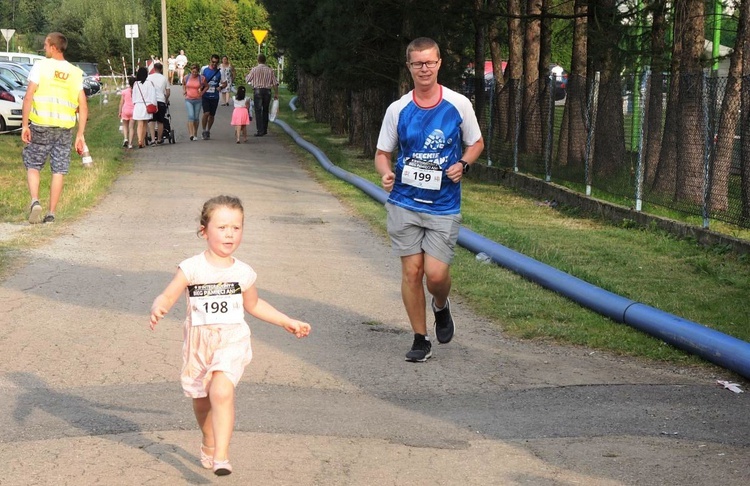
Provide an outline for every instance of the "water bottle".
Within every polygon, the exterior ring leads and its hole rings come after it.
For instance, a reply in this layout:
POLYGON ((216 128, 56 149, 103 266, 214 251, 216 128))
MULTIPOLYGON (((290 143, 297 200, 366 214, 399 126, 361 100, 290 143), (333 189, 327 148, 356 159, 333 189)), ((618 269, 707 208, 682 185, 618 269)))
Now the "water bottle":
POLYGON ((90 168, 93 164, 93 160, 91 156, 88 148, 86 144, 84 143, 83 149, 81 153, 83 167, 86 168, 90 168))
POLYGON ((476 260, 482 263, 488 264, 492 262, 492 258, 487 254, 483 252, 481 252, 476 255, 476 260))

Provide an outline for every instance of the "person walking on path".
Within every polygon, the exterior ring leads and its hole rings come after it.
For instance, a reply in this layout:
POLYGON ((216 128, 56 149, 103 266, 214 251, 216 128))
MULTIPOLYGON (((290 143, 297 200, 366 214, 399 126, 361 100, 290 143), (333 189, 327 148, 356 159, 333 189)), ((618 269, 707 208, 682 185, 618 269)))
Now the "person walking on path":
POLYGON ((246 77, 246 83, 252 86, 254 90, 254 97, 255 117, 257 130, 255 136, 266 136, 269 122, 269 111, 271 99, 271 89, 275 90, 274 99, 278 99, 278 82, 273 70, 265 64, 267 59, 262 53, 257 56, 258 66, 253 67, 246 77))
POLYGON ((204 67, 202 73, 204 80, 202 96, 202 107, 203 111, 202 122, 202 139, 206 140, 210 139, 210 131, 212 127, 220 99, 220 90, 223 89, 224 85, 221 79, 221 70, 219 66, 219 58, 217 54, 212 54, 209 65, 204 67))
POLYGON ((450 268, 460 227, 461 179, 482 152, 485 144, 471 103, 466 97, 438 84, 437 77, 441 62, 439 46, 434 40, 422 37, 412 41, 406 48, 406 63, 414 83, 414 89, 390 105, 385 115, 379 135, 374 163, 384 189, 390 193, 386 203, 388 231, 394 251, 401 258, 402 274, 402 298, 414 335, 413 347, 406 355, 406 361, 423 362, 432 356, 426 321, 426 300, 423 279, 431 296, 431 307, 435 317, 435 334, 439 343, 449 343, 453 337, 455 326, 450 309, 449 293, 451 288, 450 268), (398 159, 392 169, 392 155, 398 148, 398 159))
POLYGON ((184 50, 180 50, 179 54, 176 56, 175 61, 178 81, 181 85, 183 83, 184 73, 185 68, 188 64, 188 60, 184 52, 184 50))
POLYGON ((243 233, 244 211, 240 199, 230 196, 217 196, 204 203, 200 218, 199 235, 206 240, 207 250, 180 263, 175 276, 165 289, 154 301, 151 308, 150 325, 152 330, 184 292, 188 301, 184 330, 183 361, 181 380, 184 394, 193 399, 193 410, 202 434, 202 440, 199 451, 201 465, 219 475, 228 475, 233 471, 229 459, 229 445, 234 425, 235 388, 252 357, 250 330, 244 318, 244 311, 259 319, 281 327, 298 338, 306 337, 311 329, 310 324, 290 318, 259 297, 255 283, 257 275, 251 267, 233 257, 242 240, 243 233))
POLYGON ((240 144, 240 136, 243 136, 243 142, 247 142, 247 126, 250 124, 249 109, 250 100, 246 97, 246 89, 244 86, 240 86, 237 90, 237 94, 233 98, 233 106, 234 108, 231 121, 231 125, 235 127, 235 131, 236 143, 240 144))
POLYGON ((174 54, 170 54, 167 61, 168 65, 168 74, 167 78, 170 85, 173 85, 176 72, 176 60, 174 54))
POLYGON ((32 224, 54 222, 56 208, 63 190, 64 176, 69 172, 72 135, 72 129, 76 124, 76 112, 78 116, 78 126, 75 139, 75 147, 78 153, 83 153, 85 145, 84 133, 88 116, 87 100, 83 87, 83 71, 65 60, 64 55, 68 45, 67 37, 58 32, 47 34, 44 43, 46 58, 34 64, 28 77, 28 85, 22 107, 22 126, 21 139, 26 144, 22 153, 23 162, 27 172, 27 181, 31 199, 28 220, 32 224), (49 155, 51 173, 50 198, 47 215, 42 218, 42 207, 39 201, 40 174, 49 155))
POLYGON ((156 100, 158 108, 157 112, 153 114, 150 126, 150 131, 152 138, 152 145, 158 144, 160 145, 164 143, 163 136, 164 124, 167 111, 167 105, 170 94, 170 85, 167 79, 163 74, 163 65, 157 62, 154 66, 154 73, 149 75, 147 79, 154 87, 156 96, 156 100))
POLYGON ((135 135, 135 124, 133 117, 134 106, 132 100, 132 91, 135 81, 135 77, 129 76, 128 81, 129 86, 121 91, 121 95, 119 109, 119 113, 122 125, 123 141, 123 148, 132 149, 132 139, 135 135))
POLYGON ((234 68, 228 59, 228 56, 223 56, 220 67, 221 73, 221 80, 223 88, 221 90, 221 103, 225 106, 229 106, 232 95, 232 88, 234 77, 234 68))
POLYGON ((147 104, 156 104, 156 95, 154 85, 147 81, 148 75, 148 68, 144 67, 140 67, 137 71, 132 96, 134 107, 133 118, 136 122, 136 126, 139 148, 144 148, 146 144, 146 134, 148 130, 148 122, 152 119, 152 115, 147 111, 147 104))
POLYGON ((183 86, 183 92, 187 114, 187 123, 189 138, 192 142, 198 139, 197 132, 199 124, 202 104, 202 96, 204 81, 203 75, 199 74, 200 66, 193 64, 189 73, 180 82, 183 86))

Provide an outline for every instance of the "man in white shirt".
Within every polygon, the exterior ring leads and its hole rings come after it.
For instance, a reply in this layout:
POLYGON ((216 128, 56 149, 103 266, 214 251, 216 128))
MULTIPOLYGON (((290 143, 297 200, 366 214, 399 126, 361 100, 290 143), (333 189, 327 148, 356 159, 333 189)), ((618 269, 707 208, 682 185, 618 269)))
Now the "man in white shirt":
POLYGON ((164 122, 167 111, 167 104, 170 94, 170 89, 168 80, 163 74, 163 65, 160 63, 154 63, 154 73, 149 75, 147 81, 152 83, 155 88, 158 111, 153 114, 152 122, 149 125, 149 129, 152 135, 152 140, 151 145, 160 144, 164 143, 162 139, 163 134, 164 122))

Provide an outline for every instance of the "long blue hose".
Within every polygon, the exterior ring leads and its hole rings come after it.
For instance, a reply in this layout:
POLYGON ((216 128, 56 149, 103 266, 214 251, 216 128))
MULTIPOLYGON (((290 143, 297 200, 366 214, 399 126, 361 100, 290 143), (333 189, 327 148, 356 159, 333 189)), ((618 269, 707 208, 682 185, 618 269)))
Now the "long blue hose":
MULTIPOLYGON (((738 339, 702 325, 612 293, 501 245, 465 228, 459 230, 458 244, 470 251, 488 255, 494 263, 504 267, 541 286, 556 292, 579 304, 620 323, 624 323, 674 346, 735 372, 746 378, 750 378, 750 343, 738 339)), ((346 171, 333 164, 321 150, 301 137, 283 121, 277 118, 274 122, 278 125, 300 145, 314 155, 324 168, 339 178, 357 187, 381 204, 385 204, 388 196, 384 190, 367 180, 346 171)))

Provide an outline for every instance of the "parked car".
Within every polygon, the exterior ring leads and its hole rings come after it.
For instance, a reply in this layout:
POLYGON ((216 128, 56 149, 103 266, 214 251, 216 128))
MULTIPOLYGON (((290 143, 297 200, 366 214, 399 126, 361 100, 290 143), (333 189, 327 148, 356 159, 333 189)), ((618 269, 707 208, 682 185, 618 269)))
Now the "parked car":
POLYGON ((12 94, 17 102, 22 103, 24 97, 26 93, 26 86, 14 80, 9 79, 0 74, 0 88, 12 94))
POLYGON ((32 54, 13 52, 0 52, 0 61, 9 61, 27 64, 32 64, 40 60, 45 59, 45 56, 36 54, 32 54))
POLYGON ((84 73, 84 80, 88 78, 100 83, 100 75, 98 69, 98 64, 90 62, 74 62, 73 64, 81 69, 84 73))
POLYGON ((5 132, 6 130, 19 128, 22 124, 22 104, 16 101, 13 94, 1 88, 0 89, 0 132, 5 132))
POLYGON ((101 90, 101 85, 100 76, 97 63, 87 62, 74 62, 73 64, 80 68, 84 72, 83 87, 87 97, 89 97, 97 93, 101 90))
POLYGON ((12 80, 15 80, 28 87, 28 82, 29 68, 28 68, 21 64, 7 61, 0 61, 0 75, 1 75, 12 80))

